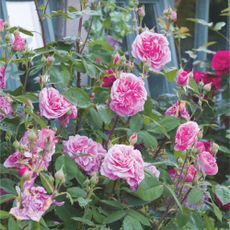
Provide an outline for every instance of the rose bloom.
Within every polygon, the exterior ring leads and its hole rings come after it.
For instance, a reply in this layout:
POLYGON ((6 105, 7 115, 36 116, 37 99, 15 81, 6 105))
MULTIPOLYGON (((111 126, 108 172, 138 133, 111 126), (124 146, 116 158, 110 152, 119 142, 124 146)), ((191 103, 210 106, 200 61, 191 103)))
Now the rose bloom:
POLYGON ((144 106, 145 102, 147 99, 147 92, 144 86, 144 82, 142 78, 137 78, 134 74, 128 73, 121 73, 120 78, 116 80, 113 84, 111 91, 111 97, 110 108, 116 113, 120 116, 133 116, 139 112, 144 110, 144 106))
POLYGON ((170 8, 169 8, 167 9, 166 9, 163 11, 164 17, 166 20, 170 20, 174 22, 175 24, 177 20, 177 12, 174 10, 170 8))
POLYGON ((131 190, 135 191, 136 190, 138 186, 144 178, 144 163, 140 151, 135 149, 134 148, 133 146, 121 145, 117 144, 110 148, 104 159, 100 170, 101 174, 102 175, 112 180, 123 179, 128 183, 131 189, 131 190))
POLYGON ((53 201, 51 195, 47 195, 47 194, 44 188, 40 186, 36 187, 33 186, 28 188, 24 188, 24 190, 20 195, 21 198, 20 201, 17 201, 17 206, 12 208, 11 207, 10 214, 12 215, 18 220, 32 220, 38 222, 39 222, 43 215, 49 208, 53 201))
POLYGON ((198 164, 197 166, 198 170, 202 171, 200 165, 202 165, 204 169, 205 174, 208 175, 216 175, 218 172, 218 165, 217 165, 215 157, 210 153, 205 151, 200 153, 197 156, 198 164))
POLYGON ((216 90, 217 91, 221 88, 222 78, 219 76, 215 76, 202 72, 198 71, 193 73, 193 77, 196 82, 196 83, 200 83, 201 82, 205 85, 209 84, 210 82, 211 84, 212 88, 216 90))
POLYGON ((159 179, 160 173, 159 169, 158 171, 157 168, 155 166, 150 163, 144 162, 144 170, 151 174, 153 176, 159 179))
POLYGON ((165 65, 171 61, 171 53, 169 48, 169 44, 166 37, 164 35, 148 31, 144 31, 136 37, 132 45, 132 56, 150 65, 150 70, 154 71, 158 71, 162 70, 165 65))
POLYGON ((220 50, 215 53, 212 59, 211 64, 212 67, 215 72, 216 75, 220 76, 228 74, 230 71, 230 50, 220 50))
POLYGON ((12 47, 14 51, 22 52, 24 51, 26 46, 25 39, 21 37, 19 33, 17 33, 16 32, 15 37, 12 43, 12 47))
POLYGON ((101 86, 101 87, 106 88, 111 88, 113 84, 116 79, 116 76, 113 70, 109 69, 106 71, 106 73, 104 77, 103 75, 102 82, 103 82, 101 86))
POLYGON ((188 71, 180 70, 177 75, 176 82, 177 85, 182 87, 186 87, 189 83, 190 71, 188 71))
POLYGON ((0 18, 0 32, 3 32, 5 24, 5 21, 4 20, 0 18))
POLYGON ((205 152, 203 151, 208 152, 209 152, 213 155, 215 154, 213 153, 211 147, 212 149, 213 142, 209 141, 198 141, 195 145, 194 147, 197 151, 198 153, 205 152))
POLYGON ((176 138, 175 143, 176 141, 175 149, 180 151, 184 151, 186 150, 197 142, 197 138, 200 130, 199 131, 199 127, 197 123, 192 121, 189 121, 179 126, 176 133, 176 138))
POLYGON ((75 161, 78 166, 85 172, 89 175, 91 175, 96 172, 98 172, 101 165, 102 159, 103 159, 106 152, 106 151, 102 146, 102 145, 85 136, 76 135, 74 136, 70 136, 68 140, 67 141, 63 141, 63 151, 69 155, 71 159, 75 161), (83 156, 86 154, 88 156, 83 156))
POLYGON ((63 126, 66 127, 71 117, 73 119, 77 117, 77 108, 71 103, 66 100, 55 88, 51 87, 48 88, 43 88, 40 93, 39 96, 39 102, 40 114, 48 119, 54 119, 58 118, 63 126))
POLYGON ((0 70, 0 89, 2 89, 6 88, 6 80, 5 71, 5 67, 1 67, 0 70))
POLYGON ((171 106, 165 111, 165 115, 175 117, 180 117, 186 120, 190 120, 190 116, 186 108, 185 103, 186 102, 181 101, 177 101, 176 103, 171 106))
MULTIPOLYGON (((192 182, 194 179, 196 175, 196 168, 192 165, 191 165, 185 170, 187 170, 187 174, 185 178, 185 181, 188 182, 192 182)), ((184 175, 183 176, 184 178, 184 175)))
POLYGON ((3 117, 9 116, 13 116, 13 109, 11 103, 11 99, 7 97, 1 96, 0 97, 0 121, 1 121, 5 118, 3 117))
POLYGON ((43 170, 47 170, 50 162, 55 151, 55 145, 57 144, 58 140, 55 135, 55 131, 46 128, 42 128, 42 129, 36 132, 31 129, 25 132, 18 144, 20 147, 16 151, 16 152, 12 154, 6 159, 4 163, 4 167, 9 168, 16 168, 21 177, 26 172, 32 176, 32 172, 37 172, 35 176, 39 175, 37 173, 43 170))

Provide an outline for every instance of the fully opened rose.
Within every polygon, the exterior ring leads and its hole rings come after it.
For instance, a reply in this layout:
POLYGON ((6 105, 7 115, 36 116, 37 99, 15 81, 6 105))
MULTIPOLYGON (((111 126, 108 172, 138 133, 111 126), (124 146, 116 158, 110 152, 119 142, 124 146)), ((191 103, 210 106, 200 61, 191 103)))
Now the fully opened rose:
POLYGON ((39 96, 39 105, 41 116, 43 116, 47 118, 48 119, 59 119, 61 123, 64 127, 66 127, 71 117, 73 119, 77 117, 77 108, 71 103, 66 100, 55 88, 51 87, 48 88, 43 88, 40 93, 39 96))
POLYGON ((147 92, 144 86, 144 82, 142 78, 138 77, 137 78, 134 74, 128 73, 121 73, 120 78, 115 81, 112 86, 111 93, 111 97, 110 108, 116 113, 120 116, 124 117, 125 116, 133 116, 139 112, 144 110, 144 106, 145 102, 147 99, 147 92))
POLYGON ((175 143, 176 141, 175 149, 181 151, 185 151, 196 143, 200 129, 197 123, 192 121, 189 121, 179 126, 176 133, 176 138, 175 143))
POLYGON ((106 151, 102 146, 102 145, 85 136, 76 135, 74 136, 70 136, 68 140, 67 141, 63 141, 63 148, 64 152, 68 154, 72 160, 74 160, 79 167, 85 172, 89 175, 91 175, 96 172, 98 172, 101 165, 102 159, 103 159, 106 152, 106 151))
POLYGON ((159 71, 163 69, 165 65, 171 61, 171 53, 169 48, 169 44, 166 37, 164 35, 156 33, 149 31, 144 31, 136 37, 132 45, 132 56, 140 60, 145 63, 148 63, 150 66, 150 70, 155 71, 159 71))
POLYGON ((101 174, 102 175, 112 180, 122 179, 126 181, 129 185, 131 189, 132 190, 136 190, 141 182, 144 178, 144 163, 140 151, 135 149, 134 148, 133 146, 121 145, 117 144, 110 148, 104 159, 100 170, 101 174))

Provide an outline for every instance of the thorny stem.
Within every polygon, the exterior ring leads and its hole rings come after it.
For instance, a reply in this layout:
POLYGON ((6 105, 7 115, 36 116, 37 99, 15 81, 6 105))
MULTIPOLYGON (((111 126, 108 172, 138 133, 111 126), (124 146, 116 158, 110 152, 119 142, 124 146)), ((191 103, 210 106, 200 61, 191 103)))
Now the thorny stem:
MULTIPOLYGON (((39 20, 41 28, 41 34, 44 46, 45 48, 47 44, 46 43, 45 32, 43 23, 43 19, 40 13, 39 6, 37 0, 34 0, 35 5, 39 20)), ((48 0, 47 3, 48 5, 48 0)))

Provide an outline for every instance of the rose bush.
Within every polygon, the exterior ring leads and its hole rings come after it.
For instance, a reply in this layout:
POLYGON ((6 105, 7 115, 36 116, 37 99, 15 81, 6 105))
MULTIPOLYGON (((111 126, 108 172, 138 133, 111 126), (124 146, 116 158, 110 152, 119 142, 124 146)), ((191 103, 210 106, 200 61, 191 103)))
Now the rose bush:
MULTIPOLYGON (((22 28, 10 27, 8 23, 0 19, 0 52, 4 56, 0 60, 0 128, 1 172, 0 195, 1 209, 0 213, 1 229, 89 229, 94 230, 125 229, 227 229, 230 195, 227 174, 224 168, 229 159, 229 112, 219 105, 218 97, 225 99, 228 92, 229 51, 218 51, 214 53, 207 49, 208 54, 213 54, 206 63, 207 71, 198 71, 186 68, 187 58, 178 58, 180 68, 169 68, 167 64, 171 61, 171 52, 167 35, 173 35, 177 46, 189 35, 187 28, 177 26, 177 12, 171 8, 165 9, 159 21, 160 33, 141 26, 146 14, 143 6, 139 6, 132 2, 124 8, 108 1, 101 1, 89 9, 87 4, 82 4, 81 12, 72 7, 65 11, 57 11, 47 15, 45 6, 41 7, 44 14, 40 18, 48 17, 52 19, 56 17, 79 18, 79 33, 77 38, 65 38, 61 41, 49 43, 44 40, 44 47, 32 50, 28 48, 26 39, 22 38, 22 33, 32 36, 34 34, 22 28), (175 94, 160 95, 158 99, 149 97, 148 86, 148 78, 162 78, 175 83, 175 94), (134 29, 127 23, 135 11, 138 18, 138 32, 132 44, 131 53, 124 49, 124 40, 134 29), (20 85, 15 89, 9 87, 11 78, 20 79, 20 85), (85 40, 80 38, 83 24, 87 33, 85 40), (87 21, 82 23, 82 15, 87 15, 87 21)), ((185 53, 194 59, 196 50, 185 53)))

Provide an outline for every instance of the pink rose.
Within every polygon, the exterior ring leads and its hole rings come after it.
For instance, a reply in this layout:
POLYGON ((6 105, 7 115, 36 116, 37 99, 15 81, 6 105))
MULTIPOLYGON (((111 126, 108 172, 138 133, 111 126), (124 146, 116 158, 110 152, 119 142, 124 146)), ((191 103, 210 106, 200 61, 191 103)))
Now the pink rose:
POLYGON ((102 79, 103 83, 102 83, 101 87, 106 88, 111 88, 113 84, 116 79, 116 76, 114 72, 112 71, 114 70, 108 69, 106 74, 105 75, 102 79))
POLYGON ((180 151, 184 151, 196 143, 198 137, 199 131, 200 131, 197 123, 192 121, 189 121, 179 126, 176 133, 176 138, 175 143, 176 141, 175 149, 180 151))
POLYGON ((160 173, 159 169, 158 171, 157 168, 155 166, 150 163, 144 162, 144 170, 146 171, 155 177, 159 179, 160 173))
POLYGON ((6 88, 6 80, 5 71, 5 67, 1 67, 0 70, 0 89, 2 89, 6 88))
POLYGON ((190 165, 187 169, 187 174, 185 178, 185 181, 188 182, 193 182, 194 179, 196 175, 196 168, 192 165, 190 165))
POLYGON ((0 32, 3 32, 5 24, 5 21, 4 20, 0 18, 0 32))
POLYGON ((39 105, 41 116, 43 116, 47 118, 48 119, 54 119, 58 118, 63 126, 66 127, 69 122, 70 118, 74 118, 73 119, 77 117, 77 108, 71 103, 66 100, 55 88, 51 87, 47 88, 43 88, 40 93, 39 96, 39 105))
POLYGON ((218 172, 218 167, 215 157, 210 153, 205 151, 200 153, 197 156, 198 163, 197 167, 199 171, 203 171, 201 170, 203 166, 203 168, 206 175, 216 175, 218 172))
POLYGON ((221 51, 217 51, 215 55, 214 55, 212 59, 211 64, 212 67, 215 72, 216 75, 221 76, 229 73, 230 71, 230 50, 219 50, 221 51))
POLYGON ((10 214, 12 215, 18 220, 32 220, 38 222, 39 222, 41 218, 44 214, 49 208, 53 201, 51 195, 47 195, 47 194, 44 188, 40 186, 36 187, 31 186, 33 187, 25 188, 24 190, 20 195, 21 199, 17 200, 17 206, 12 208, 11 207, 10 214))
POLYGON ((169 169, 168 172, 169 176, 172 181, 175 181, 176 177, 177 179, 178 174, 176 169, 169 169))
POLYGON ((31 129, 25 132, 23 136, 19 142, 19 146, 15 153, 11 154, 4 162, 4 167, 9 168, 14 168, 18 169, 19 174, 23 175, 25 171, 30 171, 31 176, 33 171, 37 175, 33 175, 36 177, 41 170, 47 170, 50 162, 55 151, 55 146, 58 141, 54 131, 49 129, 42 128, 41 130, 36 132, 31 129))
POLYGON ((12 43, 12 47, 14 51, 23 52, 25 50, 26 42, 25 44, 25 39, 22 38, 18 32, 17 34, 16 32, 15 37, 12 43))
POLYGON ((165 65, 171 61, 171 53, 169 48, 169 44, 166 37, 164 35, 148 31, 145 31, 136 37, 132 45, 132 56, 150 65, 150 70, 154 71, 158 71, 162 70, 165 65))
POLYGON ((144 178, 144 163, 140 151, 135 149, 134 148, 133 146, 119 145, 117 144, 110 148, 107 154, 106 154, 100 170, 101 174, 102 175, 112 180, 123 179, 130 185, 131 190, 136 190, 138 186, 144 178))
POLYGON ((180 117, 186 120, 190 120, 190 116, 186 108, 185 104, 186 103, 182 101, 178 101, 170 107, 165 111, 165 115, 170 116, 176 117, 180 117))
POLYGON ((177 75, 176 84, 179 86, 184 87, 188 85, 189 83, 190 72, 188 71, 180 70, 177 75))
POLYGON ((3 117, 9 116, 13 116, 13 109, 11 103, 11 99, 7 97, 1 96, 0 97, 0 121, 1 121, 5 118, 3 117))
POLYGON ((106 152, 106 151, 102 146, 102 145, 85 136, 76 135, 74 136, 70 136, 68 140, 67 141, 63 141, 63 151, 69 155, 71 159, 75 161, 78 166, 89 175, 91 175, 96 172, 98 172, 101 165, 102 159, 103 159, 106 152))
POLYGON ((121 55, 117 54, 116 55, 113 62, 114 65, 118 65, 120 61, 120 56, 121 55))
POLYGON ((177 20, 177 12, 174 10, 170 8, 169 8, 167 9, 166 9, 163 11, 164 17, 166 20, 170 20, 174 22, 175 24, 177 20))
POLYGON ((111 91, 111 97, 110 108, 116 113, 120 116, 133 116, 139 112, 144 110, 144 106, 145 102, 147 99, 147 93, 145 88, 143 79, 137 77, 133 74, 129 73, 121 73, 120 78, 116 80, 113 84, 111 91))

